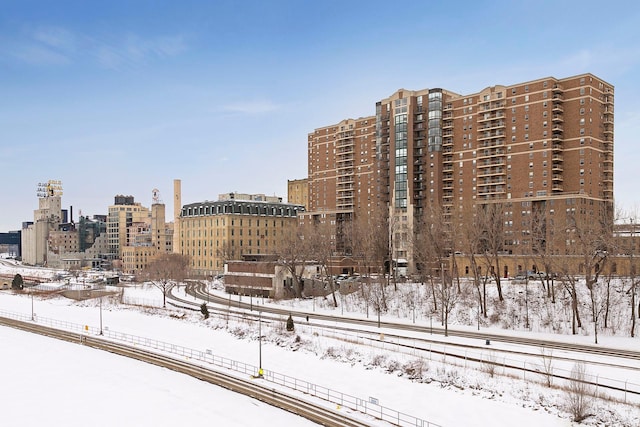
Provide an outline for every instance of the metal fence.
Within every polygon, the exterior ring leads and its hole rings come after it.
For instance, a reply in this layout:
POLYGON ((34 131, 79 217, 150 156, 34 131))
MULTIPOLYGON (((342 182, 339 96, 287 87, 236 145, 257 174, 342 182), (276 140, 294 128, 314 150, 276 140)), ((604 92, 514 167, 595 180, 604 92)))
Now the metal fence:
MULTIPOLYGON (((398 426, 429 427, 441 427, 440 425, 398 411, 378 404, 374 399, 366 400, 313 383, 273 371, 264 370, 262 378, 266 381, 351 409, 398 426)), ((209 350, 202 351, 166 342, 110 330, 104 327, 102 331, 95 327, 47 318, 39 317, 35 321, 40 324, 54 328, 84 334, 100 335, 101 331, 104 337, 112 340, 140 346, 206 363, 251 376, 258 377, 260 367, 215 355, 209 350)), ((32 320, 29 316, 0 310, 0 316, 8 318, 27 322, 32 320)))
MULTIPOLYGON (((472 367, 484 370, 491 374, 507 376, 541 384, 547 384, 562 385, 563 381, 573 381, 571 369, 567 369, 560 367, 551 353, 539 355, 539 362, 512 358, 496 355, 495 351, 477 349, 471 350, 443 344, 419 343, 412 338, 384 337, 378 332, 349 332, 316 327, 299 323, 299 327, 310 329, 314 333, 321 336, 376 348, 385 351, 391 351, 417 357, 423 357, 430 361, 440 362, 467 368, 472 367)), ((594 395, 616 399, 625 403, 640 403, 640 383, 627 380, 620 380, 586 372, 582 381, 592 386, 594 395)))

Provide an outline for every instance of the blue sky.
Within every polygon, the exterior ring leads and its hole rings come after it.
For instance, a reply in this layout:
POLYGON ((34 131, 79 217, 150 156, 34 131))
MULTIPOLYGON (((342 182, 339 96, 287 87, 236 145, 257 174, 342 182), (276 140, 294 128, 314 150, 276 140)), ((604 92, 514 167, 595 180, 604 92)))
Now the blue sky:
POLYGON ((376 102, 397 90, 441 87, 461 94, 474 93, 490 85, 516 83, 548 76, 562 78, 590 71, 615 86, 615 196, 618 207, 636 211, 640 197, 635 191, 640 153, 636 143, 640 130, 640 5, 634 1, 471 1, 467 2, 295 1, 20 1, 4 0, 0 16, 0 171, 6 183, 0 187, 0 231, 19 230, 22 221, 32 220, 38 182, 54 179, 64 182, 63 206, 85 215, 104 214, 116 194, 132 195, 145 206, 150 206, 152 189, 158 188, 171 214, 173 179, 182 179, 183 203, 216 199, 218 194, 233 191, 286 196, 286 181, 307 176, 307 133, 343 119, 374 115, 376 102))

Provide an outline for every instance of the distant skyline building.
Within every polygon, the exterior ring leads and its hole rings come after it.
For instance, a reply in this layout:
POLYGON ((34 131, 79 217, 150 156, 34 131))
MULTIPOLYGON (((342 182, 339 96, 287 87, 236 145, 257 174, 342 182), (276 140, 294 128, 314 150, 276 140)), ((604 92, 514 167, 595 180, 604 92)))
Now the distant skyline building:
POLYGON ((34 219, 32 223, 26 223, 22 230, 21 236, 22 242, 22 259, 25 264, 32 265, 45 265, 47 261, 48 240, 50 232, 58 230, 58 226, 62 221, 62 204, 61 200, 62 192, 62 186, 60 181, 50 180, 48 182, 38 184, 38 189, 37 193, 39 206, 34 212, 33 217, 34 219))
POLYGON ((151 213, 148 208, 141 205, 141 203, 135 201, 133 196, 126 196, 118 195, 114 197, 114 205, 109 206, 108 210, 107 225, 107 235, 109 248, 109 252, 111 259, 121 259, 122 255, 121 250, 132 243, 130 236, 127 229, 135 223, 149 223, 151 219, 151 213))
POLYGON ((308 179, 304 178, 305 179, 287 180, 287 202, 293 204, 301 205, 305 207, 305 209, 308 208, 309 204, 308 190, 309 186, 308 179))

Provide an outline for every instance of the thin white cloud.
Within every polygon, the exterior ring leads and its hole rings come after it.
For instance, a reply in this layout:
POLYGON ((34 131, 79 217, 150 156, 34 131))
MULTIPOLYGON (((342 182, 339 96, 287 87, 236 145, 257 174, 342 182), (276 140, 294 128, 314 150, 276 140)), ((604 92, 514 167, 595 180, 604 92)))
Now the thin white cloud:
POLYGON ((151 37, 145 37, 132 33, 117 35, 110 34, 104 37, 72 32, 64 28, 47 26, 30 29, 20 38, 5 41, 0 49, 0 54, 17 59, 22 62, 35 65, 59 65, 87 61, 93 61, 103 68, 118 69, 136 67, 154 60, 161 60, 176 56, 188 50, 187 39, 184 35, 167 35, 151 37))
POLYGON ((53 48, 63 51, 74 51, 78 44, 77 36, 65 29, 57 27, 42 27, 35 30, 32 35, 32 39, 47 46, 53 48))
POLYGON ((631 44, 626 46, 615 46, 604 45, 594 46, 589 49, 582 49, 569 53, 559 61, 558 68, 575 70, 578 72, 584 72, 584 70, 598 70, 597 72, 601 72, 600 70, 608 70, 612 73, 618 73, 623 72, 640 63, 640 46, 631 44))
POLYGON ((33 44, 25 44, 23 45, 16 45, 3 49, 5 53, 23 62, 34 65, 64 65, 70 63, 70 58, 66 55, 44 46, 40 46, 33 44))
POLYGON ((249 101, 247 102, 243 102, 228 104, 223 107, 223 110, 229 112, 247 114, 257 114, 266 113, 278 110, 281 107, 269 101, 249 101))

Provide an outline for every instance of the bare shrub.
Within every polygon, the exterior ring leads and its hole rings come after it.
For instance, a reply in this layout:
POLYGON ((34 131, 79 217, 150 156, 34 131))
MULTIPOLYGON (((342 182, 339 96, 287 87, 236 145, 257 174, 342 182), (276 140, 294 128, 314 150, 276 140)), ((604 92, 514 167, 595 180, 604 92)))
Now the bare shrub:
POLYGON ((582 362, 577 362, 572 369, 568 386, 566 392, 566 399, 567 409, 571 414, 574 422, 581 422, 592 415, 592 411, 594 403, 594 393, 593 386, 586 381, 587 376, 585 364, 582 362))
POLYGON ((553 351, 546 349, 543 346, 540 350, 541 360, 542 358, 542 363, 540 371, 544 379, 545 383, 547 387, 551 387, 553 379, 553 351))
POLYGON ((379 354, 377 355, 375 355, 371 360, 371 365, 376 366, 383 366, 387 358, 386 356, 379 354))
POLYGON ((482 360, 482 370, 486 373, 492 378, 494 377, 496 370, 497 365, 496 361, 496 357, 495 354, 491 353, 486 357, 487 358, 482 360))
POLYGON ((409 379, 421 379, 426 371, 428 371, 428 365, 423 359, 419 358, 420 359, 415 359, 410 361, 406 363, 402 366, 402 371, 407 375, 409 379))

